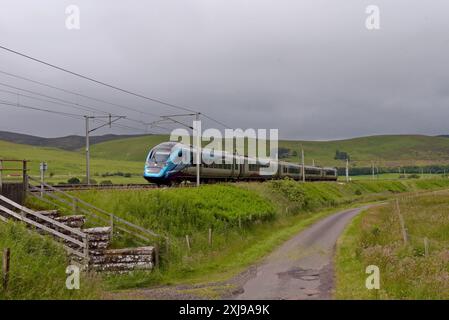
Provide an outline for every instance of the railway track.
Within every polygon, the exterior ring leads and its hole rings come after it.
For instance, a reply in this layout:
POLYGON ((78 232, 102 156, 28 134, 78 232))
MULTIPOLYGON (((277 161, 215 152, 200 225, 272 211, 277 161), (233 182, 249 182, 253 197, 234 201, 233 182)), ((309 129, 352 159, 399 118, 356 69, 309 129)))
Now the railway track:
MULTIPOLYGON (((64 191, 71 191, 94 190, 113 190, 117 189, 118 190, 141 189, 151 189, 162 188, 155 184, 143 183, 145 184, 124 184, 102 185, 85 185, 81 184, 65 185, 54 185, 53 187, 59 190, 64 191)), ((52 191, 46 188, 45 191, 52 191)), ((31 191, 34 192, 39 192, 37 191, 31 191)))

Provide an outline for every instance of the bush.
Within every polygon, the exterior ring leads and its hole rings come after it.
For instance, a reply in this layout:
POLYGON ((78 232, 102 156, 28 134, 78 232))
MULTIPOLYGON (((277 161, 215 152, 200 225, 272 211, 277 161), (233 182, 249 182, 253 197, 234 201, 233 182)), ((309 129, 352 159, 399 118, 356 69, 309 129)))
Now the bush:
POLYGON ((100 185, 113 185, 113 182, 110 180, 104 180, 100 182, 100 185))
POLYGON ((69 179, 68 179, 67 183, 70 184, 80 184, 81 182, 77 177, 73 177, 69 179))
POLYGON ((160 232, 167 232, 174 235, 183 237, 187 234, 193 234, 199 230, 203 232, 211 227, 216 231, 238 226, 239 220, 243 223, 248 225, 256 221, 264 221, 272 219, 275 215, 275 209, 270 203, 253 191, 247 190, 231 185, 205 185, 198 188, 181 188, 161 190, 122 190, 94 191, 74 193, 72 194, 107 211, 113 212, 123 218, 146 228, 160 232))
POLYGON ((304 190, 301 188, 299 183, 289 178, 285 178, 284 180, 274 180, 270 182, 271 188, 285 196, 289 200, 297 204, 302 208, 305 204, 305 197, 304 190))
POLYGON ((124 177, 130 178, 132 175, 131 173, 126 173, 125 172, 124 177))

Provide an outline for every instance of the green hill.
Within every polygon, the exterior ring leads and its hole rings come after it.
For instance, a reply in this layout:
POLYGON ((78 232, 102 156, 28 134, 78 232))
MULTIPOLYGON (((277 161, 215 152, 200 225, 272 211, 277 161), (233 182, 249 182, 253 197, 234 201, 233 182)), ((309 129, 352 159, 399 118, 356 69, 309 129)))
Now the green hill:
MULTIPOLYGON (((371 160, 381 166, 405 166, 439 164, 449 164, 449 138, 418 135, 383 135, 331 141, 295 141, 283 140, 279 142, 279 147, 287 150, 282 151, 286 153, 284 159, 288 161, 299 162, 300 144, 304 147, 306 164, 310 164, 314 160, 316 164, 326 166, 344 166, 344 160, 334 159, 337 150, 349 153, 352 165, 361 166, 371 166, 371 160)), ((151 147, 163 141, 167 141, 167 136, 145 136, 133 138, 115 140, 96 144, 92 146, 92 155, 99 158, 134 161, 143 161, 151 147)))
MULTIPOLYGON (((373 160, 378 167, 419 166, 449 164, 449 138, 413 135, 384 135, 333 141, 280 141, 279 146, 283 155, 282 159, 291 162, 299 162, 300 144, 304 147, 306 164, 311 164, 314 160, 316 165, 343 167, 346 161, 334 159, 337 150, 348 153, 351 159, 351 168, 370 167, 373 160)), ((141 176, 144 160, 150 148, 163 141, 167 141, 167 136, 159 135, 150 135, 138 137, 114 140, 91 145, 91 165, 92 177, 99 182, 103 180, 110 180, 116 183, 145 183, 141 176), (116 173, 127 173, 133 176, 126 178, 116 173), (108 175, 115 172, 115 176, 108 175)), ((47 176, 52 175, 51 182, 66 182, 68 178, 75 176, 82 179, 85 172, 85 161, 84 150, 68 151, 56 148, 33 146, 0 141, 0 159, 26 159, 31 160, 30 166, 32 175, 39 176, 39 162, 44 161, 48 162, 49 169, 47 176)), ((356 172, 352 169, 352 173, 356 172)))
POLYGON ((137 161, 144 162, 149 151, 152 147, 162 142, 169 140, 169 137, 165 135, 149 135, 147 136, 137 137, 110 141, 96 144, 91 146, 91 152, 92 156, 98 158, 118 160, 137 161))
MULTIPOLYGON (((66 150, 75 150, 80 148, 85 145, 85 137, 83 136, 73 135, 61 137, 53 138, 47 138, 36 136, 12 132, 0 131, 0 140, 9 142, 44 147, 51 147, 58 148, 66 150)), ((121 135, 108 134, 104 135, 95 135, 90 137, 90 143, 92 144, 109 141, 111 140, 129 138, 143 135, 121 135)))
MULTIPOLYGON (((68 177, 77 176, 82 177, 85 171, 85 157, 83 153, 78 151, 66 151, 61 149, 45 147, 39 147, 21 144, 16 144, 4 141, 0 141, 0 159, 22 159, 31 160, 29 167, 31 170, 29 174, 39 176, 39 164, 42 160, 48 163, 48 171, 47 176, 51 174, 58 178, 58 181, 66 181, 68 177)), ((118 160, 113 160, 97 158, 92 157, 91 162, 92 178, 99 180, 104 180, 100 175, 109 172, 129 172, 140 176, 143 169, 142 161, 137 162, 118 160)), ((8 165, 17 169, 18 165, 4 162, 4 166, 8 165)), ((145 182, 140 177, 141 183, 145 182)))

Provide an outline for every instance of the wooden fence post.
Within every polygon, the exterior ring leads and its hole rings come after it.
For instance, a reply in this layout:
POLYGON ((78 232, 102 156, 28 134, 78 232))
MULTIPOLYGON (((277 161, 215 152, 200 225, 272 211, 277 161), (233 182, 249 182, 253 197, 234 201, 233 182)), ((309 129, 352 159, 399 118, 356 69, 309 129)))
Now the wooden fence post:
POLYGON ((426 236, 424 239, 424 248, 425 256, 428 256, 429 254, 429 246, 428 239, 426 236))
POLYGON ((3 182, 3 162, 0 158, 0 194, 2 194, 3 182))
POLYGON ((8 286, 9 279, 10 265, 10 250, 9 248, 5 248, 3 251, 3 261, 2 265, 3 281, 3 289, 6 290, 8 286))
POLYGON ((186 237, 186 242, 188 250, 192 249, 191 248, 190 240, 188 235, 184 236, 186 237))
POLYGON ((23 201, 25 202, 29 188, 28 173, 27 164, 27 160, 23 160, 22 164, 23 186, 23 193, 24 191, 23 197, 23 201))
POLYGON ((89 237, 86 233, 86 237, 83 240, 83 252, 85 260, 88 266, 90 261, 89 256, 89 237))
POLYGON ((406 229, 404 220, 400 210, 399 201, 400 200, 396 199, 396 204, 397 212, 398 214, 401 227, 404 244, 407 245, 408 241, 408 238, 406 229))
POLYGON ((208 233, 208 243, 210 247, 212 244, 212 228, 209 228, 208 233))

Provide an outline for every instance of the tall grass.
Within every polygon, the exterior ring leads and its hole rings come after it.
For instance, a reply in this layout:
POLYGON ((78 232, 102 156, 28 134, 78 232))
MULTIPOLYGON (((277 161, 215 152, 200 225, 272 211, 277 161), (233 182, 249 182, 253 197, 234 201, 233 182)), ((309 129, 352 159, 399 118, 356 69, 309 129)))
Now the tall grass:
POLYGON ((10 277, 9 284, 6 291, 0 286, 0 300, 7 299, 92 299, 100 297, 101 287, 99 279, 92 275, 83 274, 82 277, 79 290, 68 290, 66 287, 66 276, 65 271, 68 264, 67 254, 61 246, 49 238, 38 235, 27 229, 19 223, 11 223, 0 223, 0 249, 7 248, 11 248, 10 277))
MULTIPOLYGON (((372 201, 387 198, 400 192, 412 192, 422 189, 438 188, 449 185, 449 180, 426 181, 418 186, 416 181, 409 180, 401 182, 385 181, 338 183, 317 182, 305 184, 289 180, 253 183, 205 185, 199 188, 180 188, 172 189, 83 191, 71 193, 84 200, 139 225, 163 235, 161 243, 161 269, 152 273, 139 272, 124 276, 116 276, 108 277, 107 282, 113 289, 193 281, 205 281, 233 274, 260 258, 300 229, 322 217, 323 210, 328 214, 339 206, 346 206, 351 203, 372 201), (208 229, 212 228, 212 245, 208 243, 208 229), (185 235, 189 235, 192 249, 188 250, 185 235), (170 239, 166 248, 165 236, 170 239)), ((116 243, 117 246, 127 244, 116 243)))
POLYGON ((242 224, 246 224, 257 221, 266 221, 274 218, 275 211, 272 205, 255 192, 242 189, 232 185, 206 185, 199 188, 188 188, 153 190, 148 191, 122 190, 79 192, 74 195, 101 208, 119 215, 123 218, 157 232, 179 237, 212 228, 218 231, 222 231, 242 224))
POLYGON ((408 180, 406 181, 390 181, 386 180, 380 181, 356 181, 348 183, 337 182, 329 182, 299 183, 289 179, 269 181, 268 185, 273 191, 282 195, 292 202, 297 210, 311 210, 334 206, 349 203, 356 201, 369 201, 384 196, 385 198, 398 193, 430 190, 449 187, 449 179, 408 180))
POLYGON ((449 245, 449 205, 447 201, 448 193, 402 198, 400 202, 400 211, 404 219, 408 235, 408 241, 406 245, 403 240, 397 207, 392 203, 386 206, 373 208, 354 221, 341 240, 336 261, 337 271, 337 289, 336 293, 338 298, 352 298, 411 299, 449 299, 449 253, 446 249, 449 245), (369 265, 377 265, 380 269, 381 286, 379 291, 371 291, 364 288, 365 278, 364 269, 369 265), (424 238, 428 239, 428 255, 425 255, 424 238))

